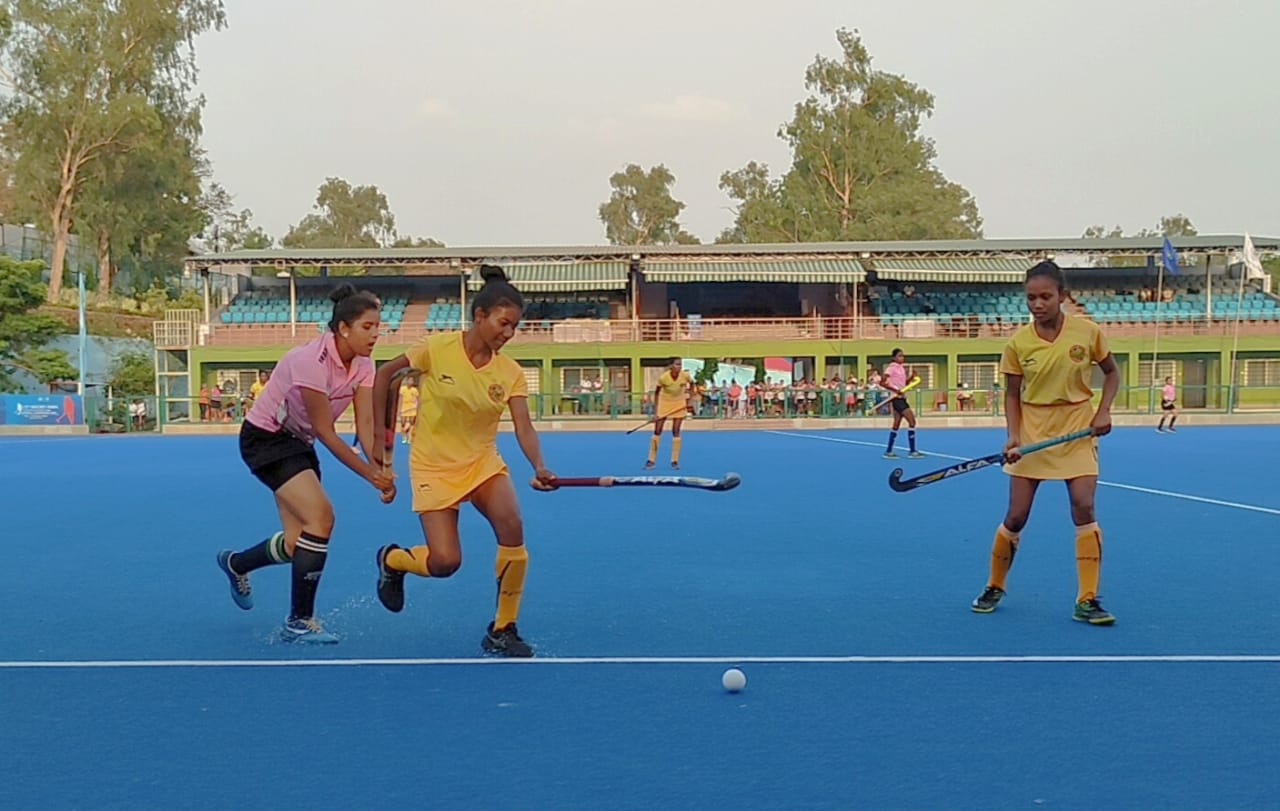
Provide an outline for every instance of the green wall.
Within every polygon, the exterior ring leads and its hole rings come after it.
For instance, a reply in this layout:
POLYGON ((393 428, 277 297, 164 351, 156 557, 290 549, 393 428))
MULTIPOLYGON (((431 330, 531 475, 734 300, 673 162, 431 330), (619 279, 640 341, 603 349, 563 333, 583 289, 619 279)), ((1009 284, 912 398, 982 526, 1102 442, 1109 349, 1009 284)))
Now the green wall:
MULTIPOLYGON (((673 356, 714 358, 805 357, 816 359, 816 378, 826 378, 826 358, 839 357, 855 360, 861 373, 870 361, 882 362, 896 346, 918 362, 934 362, 939 366, 936 384, 953 390, 957 382, 957 361, 998 358, 1008 338, 871 340, 711 341, 600 343, 519 343, 506 348, 505 353, 523 365, 541 365, 543 393, 558 393, 558 377, 552 370, 567 361, 579 362, 586 367, 602 363, 630 365, 633 394, 643 384, 642 361, 661 362, 673 356)), ((192 347, 191 351, 192 391, 199 391, 198 381, 217 368, 254 368, 273 365, 288 347, 274 346, 246 347, 192 347)), ((1220 361, 1209 366, 1207 385, 1212 388, 1229 386, 1231 341, 1220 336, 1161 336, 1158 353, 1161 359, 1180 360, 1180 356, 1215 357, 1220 361)), ((1122 337, 1109 340, 1122 373, 1122 387, 1137 389, 1139 374, 1138 360, 1151 358, 1151 337, 1122 337)), ((1239 340, 1240 358, 1280 358, 1280 334, 1263 336, 1242 336, 1239 340)), ((379 362, 399 355, 407 346, 387 343, 378 346, 373 357, 379 362)), ((1276 392, 1257 393, 1269 403, 1275 400, 1276 392)), ((1250 402, 1254 394, 1241 391, 1240 403, 1250 402)))

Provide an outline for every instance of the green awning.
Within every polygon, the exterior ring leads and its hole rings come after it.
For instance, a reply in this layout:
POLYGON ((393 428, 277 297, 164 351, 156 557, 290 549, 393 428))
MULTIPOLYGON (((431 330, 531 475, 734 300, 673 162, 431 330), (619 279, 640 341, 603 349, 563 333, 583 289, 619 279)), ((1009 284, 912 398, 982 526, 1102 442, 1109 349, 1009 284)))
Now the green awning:
POLYGON ((1013 257, 991 257, 987 258, 931 258, 909 259, 883 259, 874 261, 873 267, 878 279, 898 281, 980 283, 1021 283, 1025 278, 1026 271, 1035 264, 1035 260, 1013 257))
POLYGON ((646 281, 676 283, 729 282, 843 283, 861 282, 866 275, 859 261, 850 259, 775 261, 753 261, 746 259, 737 261, 691 262, 674 262, 658 261, 646 262, 643 267, 643 276, 646 281))
MULTIPOLYGON (((629 263, 622 261, 589 261, 583 262, 531 263, 514 263, 501 265, 514 285, 523 292, 599 291, 604 290, 625 290, 628 285, 629 263)), ((473 270, 468 281, 469 290, 477 290, 484 284, 477 270, 473 270)))

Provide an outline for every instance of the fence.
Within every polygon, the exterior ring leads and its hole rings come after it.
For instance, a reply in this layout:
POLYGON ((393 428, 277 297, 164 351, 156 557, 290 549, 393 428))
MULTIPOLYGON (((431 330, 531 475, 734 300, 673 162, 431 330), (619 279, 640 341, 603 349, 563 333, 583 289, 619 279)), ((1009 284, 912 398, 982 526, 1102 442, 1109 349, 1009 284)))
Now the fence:
MULTIPOLYGON (((867 419, 889 415, 888 392, 840 386, 820 389, 790 387, 766 391, 755 396, 731 401, 725 394, 708 394, 693 399, 690 420, 752 420, 779 418, 840 419, 867 419)), ((165 425, 233 425, 241 422, 251 402, 235 395, 218 399, 168 398, 161 405, 154 396, 138 397, 86 398, 84 406, 85 420, 91 433, 130 433, 162 431, 165 425)), ((620 392, 530 394, 530 411, 535 420, 580 421, 645 419, 653 415, 651 396, 620 392)), ((1280 386, 1239 386, 1231 403, 1229 386, 1182 386, 1179 397, 1198 401, 1202 393, 1205 406, 1181 409, 1188 414, 1247 414, 1280 413, 1280 386)), ((919 416, 999 416, 1003 410, 1003 393, 997 388, 973 390, 916 389, 907 393, 907 401, 919 416)), ((1160 412, 1160 389, 1144 386, 1120 388, 1112 409, 1114 414, 1153 415, 1160 412)), ((344 430, 350 430, 351 412, 338 422, 344 430)))
MULTIPOLYGON (((513 340, 518 344, 587 343, 626 343, 664 341, 692 342, 769 340, 774 341, 813 340, 841 341, 865 339, 996 338, 1012 336, 1026 321, 986 322, 975 317, 969 321, 947 321, 900 317, 880 319, 865 317, 702 319, 694 323, 687 319, 528 321, 522 322, 513 340)), ((294 346, 316 338, 320 329, 315 323, 211 324, 203 343, 218 346, 294 346)), ((1206 318, 1200 315, 1176 322, 1162 322, 1158 326, 1160 336, 1232 336, 1238 326, 1234 318, 1206 318)), ((392 345, 410 345, 439 329, 421 324, 405 323, 396 329, 385 329, 382 341, 392 345)), ((1157 325, 1136 322, 1103 325, 1109 337, 1150 336, 1157 325)), ((1276 321, 1245 321, 1239 322, 1240 335, 1275 335, 1280 328, 1276 321)))

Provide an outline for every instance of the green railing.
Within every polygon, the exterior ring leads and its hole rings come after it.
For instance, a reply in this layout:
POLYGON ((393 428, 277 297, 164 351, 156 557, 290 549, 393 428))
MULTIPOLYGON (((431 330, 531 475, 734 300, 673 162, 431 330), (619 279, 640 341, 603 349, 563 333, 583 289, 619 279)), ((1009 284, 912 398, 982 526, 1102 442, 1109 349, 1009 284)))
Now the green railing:
MULTIPOLYGON (((841 387, 834 389, 780 389, 751 399, 730 401, 727 396, 708 395, 695 399, 690 420, 757 420, 771 418, 866 419, 891 415, 886 393, 841 387)), ((239 424, 249 403, 234 398, 204 402, 196 398, 158 398, 146 397, 87 398, 85 404, 86 423, 93 433, 141 433, 161 431, 166 424, 209 426, 239 424)), ((530 395, 530 410, 536 420, 632 420, 652 417, 653 407, 649 396, 622 392, 579 393, 546 393, 530 395)), ((1229 386, 1181 386, 1178 391, 1178 408, 1192 414, 1241 414, 1280 413, 1280 386, 1237 387, 1232 402, 1229 386)), ((918 416, 999 416, 1003 410, 1003 394, 998 390, 964 390, 964 397, 957 397, 957 390, 916 390, 907 393, 907 400, 918 416)), ((1112 410, 1118 414, 1157 414, 1160 410, 1161 389, 1145 387, 1121 387, 1112 410)), ((351 414, 347 415, 342 427, 348 428, 351 414)))
POLYGON ((160 430, 159 413, 156 396, 114 396, 112 397, 86 397, 84 401, 84 411, 85 423, 91 433, 148 433, 160 430))

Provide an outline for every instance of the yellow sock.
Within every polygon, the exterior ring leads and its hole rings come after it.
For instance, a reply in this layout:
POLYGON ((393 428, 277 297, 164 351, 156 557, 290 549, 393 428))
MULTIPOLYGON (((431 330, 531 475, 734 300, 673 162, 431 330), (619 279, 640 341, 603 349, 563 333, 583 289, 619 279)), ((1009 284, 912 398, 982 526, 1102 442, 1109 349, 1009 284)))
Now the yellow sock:
POLYGON ((495 572, 497 583, 497 606, 494 622, 494 629, 501 629, 515 622, 518 615, 528 563, 528 553, 524 545, 517 547, 498 546, 495 564, 495 572))
POLYGON ((1096 598, 1100 574, 1101 550, 1101 533, 1097 522, 1076 527, 1076 556, 1079 590, 1077 602, 1096 598))
POLYGON ((657 453, 659 446, 660 437, 656 434, 651 436, 649 449, 648 462, 651 464, 655 462, 657 453))
POLYGON ((1004 590, 1007 576, 1015 557, 1019 541, 1019 534, 1010 531, 1001 522, 996 531, 991 554, 991 571, 989 585, 1004 590))
POLYGON ((391 550, 386 556, 385 561, 388 568, 397 571, 413 573, 423 577, 430 577, 429 571, 427 567, 429 558, 429 548, 425 544, 409 549, 399 549, 391 550))
POLYGON ((679 459, 681 444, 681 437, 673 437, 672 441, 671 462, 673 463, 678 463, 679 459))

